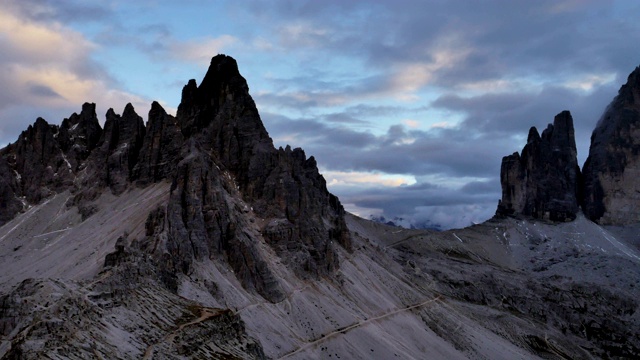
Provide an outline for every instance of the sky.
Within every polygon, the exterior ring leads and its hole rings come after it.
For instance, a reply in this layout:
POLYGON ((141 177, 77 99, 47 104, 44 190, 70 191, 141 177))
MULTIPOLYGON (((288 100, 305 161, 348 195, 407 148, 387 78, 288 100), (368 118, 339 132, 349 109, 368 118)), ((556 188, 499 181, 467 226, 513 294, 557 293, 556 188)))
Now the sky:
POLYGON ((100 122, 110 107, 120 114, 129 101, 145 119, 154 99, 175 115, 182 89, 189 79, 202 80, 212 56, 222 53, 235 57, 275 146, 300 147, 315 158, 331 192, 338 195, 347 211, 366 217, 402 218, 405 225, 457 228, 484 221, 494 214, 501 192, 499 179, 501 158, 523 148, 530 126, 543 130, 559 112, 570 109, 574 120, 579 163, 586 161, 590 135, 605 108, 640 61, 640 2, 596 0, 413 1, 285 0, 255 1, 153 0, 0 0, 0 147, 14 141, 38 116, 55 125, 79 110, 83 102, 95 102, 100 122))

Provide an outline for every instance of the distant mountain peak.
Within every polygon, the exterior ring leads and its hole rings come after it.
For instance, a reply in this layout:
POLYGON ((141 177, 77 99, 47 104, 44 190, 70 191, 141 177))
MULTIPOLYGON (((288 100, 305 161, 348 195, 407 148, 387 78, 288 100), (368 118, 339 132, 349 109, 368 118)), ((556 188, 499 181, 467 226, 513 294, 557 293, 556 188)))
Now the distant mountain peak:
POLYGON ((577 164, 577 154, 574 135, 573 119, 569 111, 563 111, 554 117, 554 124, 549 124, 540 137, 535 127, 530 128, 527 143, 522 150, 521 154, 515 153, 502 159, 501 173, 502 197, 496 213, 500 215, 509 215, 520 214, 555 221, 575 220, 578 209, 578 197, 580 185, 580 170, 577 164))

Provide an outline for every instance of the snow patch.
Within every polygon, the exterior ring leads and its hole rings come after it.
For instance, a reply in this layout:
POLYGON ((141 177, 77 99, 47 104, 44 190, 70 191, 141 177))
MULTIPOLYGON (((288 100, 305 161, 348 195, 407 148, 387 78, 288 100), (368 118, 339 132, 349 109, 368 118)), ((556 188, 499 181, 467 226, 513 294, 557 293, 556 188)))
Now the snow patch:
POLYGON ((72 166, 68 160, 63 152, 61 150, 61 154, 63 159, 67 165, 68 168, 71 172, 72 166))
POLYGON ((640 257, 634 254, 633 254, 632 250, 620 242, 612 235, 608 233, 605 229, 601 228, 600 227, 600 231, 605 239, 609 242, 617 249, 626 255, 637 261, 640 261, 640 257))

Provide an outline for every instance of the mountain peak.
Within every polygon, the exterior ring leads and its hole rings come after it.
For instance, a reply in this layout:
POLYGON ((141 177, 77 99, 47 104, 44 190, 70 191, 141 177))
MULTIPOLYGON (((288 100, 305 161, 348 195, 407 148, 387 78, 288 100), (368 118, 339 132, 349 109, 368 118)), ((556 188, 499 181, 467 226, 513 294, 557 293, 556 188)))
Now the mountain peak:
POLYGON ((123 113, 123 117, 125 117, 133 115, 137 116, 136 112, 135 114, 135 109, 131 103, 127 103, 124 109, 123 113))
POLYGON ((554 125, 549 124, 540 137, 535 126, 530 129, 527 142, 520 155, 517 153, 503 158, 501 170, 502 198, 498 206, 497 215, 519 214, 555 221, 575 220, 578 210, 578 195, 580 172, 577 162, 577 154, 574 136, 573 120, 569 111, 563 111, 554 117, 554 125))
POLYGON ((268 138, 268 135, 261 121, 256 121, 259 117, 257 109, 249 93, 249 88, 244 78, 240 75, 236 61, 232 57, 224 55, 218 55, 212 58, 211 63, 201 83, 197 86, 196 81, 192 79, 183 87, 181 103, 178 108, 177 117, 180 121, 181 130, 186 138, 199 132, 213 123, 217 123, 216 127, 225 126, 225 122, 233 122, 233 126, 239 125, 238 121, 244 123, 239 128, 245 129, 261 138, 268 138), (221 113, 228 113, 224 118, 215 119, 221 113), (228 112, 235 112, 229 115, 228 112))
POLYGON ((238 67, 236 60, 230 56, 222 54, 218 54, 211 59, 210 65, 204 78, 201 84, 201 88, 203 87, 207 87, 209 81, 216 79, 222 79, 229 80, 238 76, 241 76, 238 67))
MULTIPOLYGON (((344 210, 338 199, 327 191, 325 179, 319 174, 315 157, 307 158, 303 150, 277 151, 261 120, 245 79, 240 75, 236 61, 225 54, 212 57, 210 66, 199 87, 193 79, 185 85, 176 117, 169 115, 157 101, 152 103, 146 126, 131 103, 127 103, 121 116, 108 109, 104 130, 100 127, 93 103, 85 103, 80 114, 74 113, 58 128, 40 119, 28 130, 34 134, 24 135, 21 144, 2 153, 0 167, 8 166, 22 177, 23 186, 19 188, 11 177, 0 178, 0 195, 14 200, 26 195, 32 205, 55 192, 72 191, 73 197, 69 205, 76 205, 84 222, 96 212, 98 198, 108 191, 117 196, 136 186, 145 187, 164 182, 172 183, 167 203, 150 213, 147 220, 147 236, 137 241, 138 246, 157 258, 164 270, 163 281, 174 291, 181 275, 189 274, 200 261, 217 257, 224 258, 246 288, 257 292, 269 301, 281 301, 284 296, 281 283, 267 265, 266 254, 257 243, 269 244, 293 272, 304 278, 331 275, 339 266, 336 251, 338 243, 350 251, 350 238, 344 218, 344 210)), ((19 212, 19 204, 13 201, 0 216, 2 222, 19 212)))

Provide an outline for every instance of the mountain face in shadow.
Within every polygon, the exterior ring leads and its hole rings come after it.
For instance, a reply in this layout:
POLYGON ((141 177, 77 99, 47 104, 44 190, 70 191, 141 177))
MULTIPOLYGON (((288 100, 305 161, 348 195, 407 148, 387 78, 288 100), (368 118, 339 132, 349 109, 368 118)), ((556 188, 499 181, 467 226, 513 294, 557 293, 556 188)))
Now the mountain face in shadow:
POLYGON ((503 158, 501 171, 502 197, 497 211, 498 215, 522 215, 555 221, 570 221, 575 219, 580 208, 590 220, 603 225, 631 225, 640 222, 640 183, 637 179, 640 169, 640 68, 636 68, 629 76, 626 84, 621 87, 618 94, 607 107, 592 134, 589 155, 581 171, 577 165, 573 121, 568 110, 559 114, 540 137, 536 128, 531 128, 527 142, 521 153, 515 153, 503 158))
POLYGON ((530 128, 527 143, 520 154, 516 153, 503 158, 500 173, 503 195, 496 213, 505 215, 520 214, 553 221, 570 221, 575 219, 578 211, 580 180, 580 170, 577 164, 577 153, 574 135, 573 119, 569 111, 563 111, 555 117, 553 125, 549 124, 547 128, 540 135, 535 127, 530 128))
POLYGON ((626 84, 621 87, 617 96, 608 106, 597 125, 592 134, 589 155, 584 165, 584 191, 583 208, 586 216, 590 219, 601 224, 614 225, 626 225, 640 222, 640 183, 637 178, 640 173, 640 68, 636 68, 629 76, 626 84))

